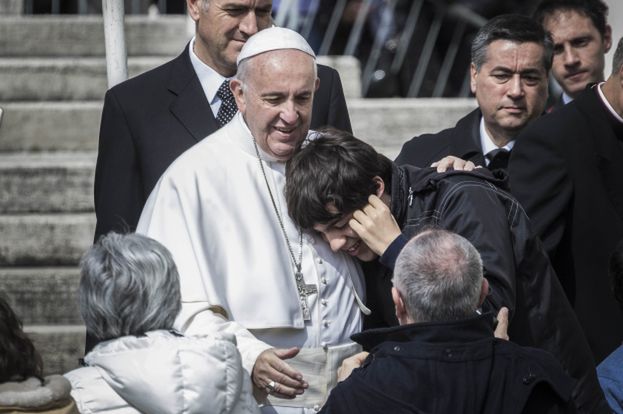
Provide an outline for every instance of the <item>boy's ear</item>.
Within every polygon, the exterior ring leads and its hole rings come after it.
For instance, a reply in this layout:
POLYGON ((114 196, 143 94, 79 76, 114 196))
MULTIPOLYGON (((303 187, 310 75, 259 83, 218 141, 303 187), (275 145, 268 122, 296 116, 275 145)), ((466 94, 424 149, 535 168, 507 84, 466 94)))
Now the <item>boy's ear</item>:
POLYGON ((374 179, 373 180, 376 184, 377 188, 376 193, 377 197, 382 198, 380 197, 384 194, 385 184, 383 180, 380 176, 376 176, 372 178, 374 179))

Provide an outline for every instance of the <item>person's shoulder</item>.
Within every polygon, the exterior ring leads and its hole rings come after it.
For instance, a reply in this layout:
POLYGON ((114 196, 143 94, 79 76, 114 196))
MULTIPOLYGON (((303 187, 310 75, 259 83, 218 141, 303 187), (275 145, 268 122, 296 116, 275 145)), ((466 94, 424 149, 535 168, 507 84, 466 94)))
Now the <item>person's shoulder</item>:
POLYGON ((317 69, 318 75, 319 77, 324 76, 328 76, 332 77, 335 76, 339 76, 339 74, 337 70, 332 67, 322 64, 317 64, 317 69))
POLYGON ((400 165, 408 164, 420 167, 428 167, 430 163, 444 157, 447 153, 450 145, 454 127, 435 133, 429 133, 416 136, 405 142, 402 147, 400 152, 396 158, 396 163, 400 165))
POLYGON ((551 353, 541 349, 519 345, 510 341, 499 339, 495 339, 495 344, 494 351, 496 357, 511 361, 514 366, 519 367, 519 373, 523 381, 528 384, 544 380, 550 383, 553 387, 561 396, 570 395, 572 388, 573 390, 574 381, 565 371, 560 363, 551 353))
POLYGON ((172 68, 176 65, 182 57, 181 55, 156 67, 138 75, 128 79, 111 88, 111 91, 118 95, 128 95, 135 96, 139 92, 143 93, 151 91, 153 94, 154 88, 162 88, 170 78, 172 68))

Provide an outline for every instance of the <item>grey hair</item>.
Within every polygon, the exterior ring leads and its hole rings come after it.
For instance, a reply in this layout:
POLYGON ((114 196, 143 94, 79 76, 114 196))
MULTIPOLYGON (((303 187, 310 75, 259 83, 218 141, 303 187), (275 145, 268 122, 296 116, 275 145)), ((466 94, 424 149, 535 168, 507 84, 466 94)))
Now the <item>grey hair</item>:
POLYGON ((544 50, 542 63, 546 72, 550 70, 552 65, 553 51, 553 42, 549 34, 544 30, 542 26, 529 17, 516 14, 504 14, 496 17, 488 21, 485 25, 480 28, 472 42, 471 49, 471 61, 478 72, 487 59, 487 50, 489 45, 496 40, 506 40, 517 43, 533 42, 543 46, 544 50))
POLYGON ((137 234, 118 234, 112 232, 102 238, 86 252, 81 261, 81 276, 79 290, 79 302, 81 315, 89 332, 101 341, 129 335, 141 335, 149 331, 161 329, 171 329, 181 308, 180 286, 178 272, 171 254, 162 244, 145 236, 137 234))
POLYGON ((200 0, 201 6, 200 4, 201 9, 205 12, 208 10, 210 4, 210 0, 200 0))
POLYGON ((482 261, 478 252, 472 244, 460 235, 441 229, 429 229, 418 234, 404 247, 397 259, 394 272, 393 283, 402 296, 408 316, 415 322, 438 322, 459 320, 473 315, 479 304, 483 275, 482 261))
POLYGON ((616 49, 613 56, 612 70, 612 74, 614 75, 621 71, 623 68, 623 36, 619 41, 616 49))

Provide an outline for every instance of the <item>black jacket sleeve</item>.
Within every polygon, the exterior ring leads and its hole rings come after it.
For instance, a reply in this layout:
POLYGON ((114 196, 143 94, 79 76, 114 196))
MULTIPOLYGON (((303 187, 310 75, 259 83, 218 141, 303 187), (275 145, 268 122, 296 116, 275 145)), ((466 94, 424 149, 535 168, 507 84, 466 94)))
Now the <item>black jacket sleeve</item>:
POLYGON ((98 155, 96 166, 94 186, 94 196, 95 210, 97 221, 95 233, 95 242, 101 236, 111 231, 125 232, 134 230, 140 216, 144 202, 143 188, 135 144, 122 107, 115 95, 114 87, 106 93, 100 128, 98 155), (122 177, 119 172, 126 172, 122 177))

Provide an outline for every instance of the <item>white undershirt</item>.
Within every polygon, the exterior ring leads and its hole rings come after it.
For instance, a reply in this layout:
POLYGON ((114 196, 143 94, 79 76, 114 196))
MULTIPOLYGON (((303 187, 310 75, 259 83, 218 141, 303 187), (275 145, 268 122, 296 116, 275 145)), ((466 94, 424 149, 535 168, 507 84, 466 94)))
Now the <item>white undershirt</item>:
POLYGON ((221 85, 227 78, 221 75, 212 68, 199 59, 194 51, 195 37, 191 39, 189 50, 190 59, 193 67, 197 75, 208 102, 215 117, 216 117, 222 101, 216 94, 221 85))
POLYGON ((563 92, 562 95, 562 100, 565 105, 573 101, 574 99, 570 96, 563 92))
POLYGON ((506 145, 502 147, 498 147, 493 141, 490 137, 486 129, 484 121, 484 117, 481 117, 480 126, 480 139, 483 156, 485 154, 485 163, 487 167, 489 165, 490 161, 486 156, 490 152, 501 148, 505 149, 510 152, 515 144, 515 140, 509 141, 506 145))

